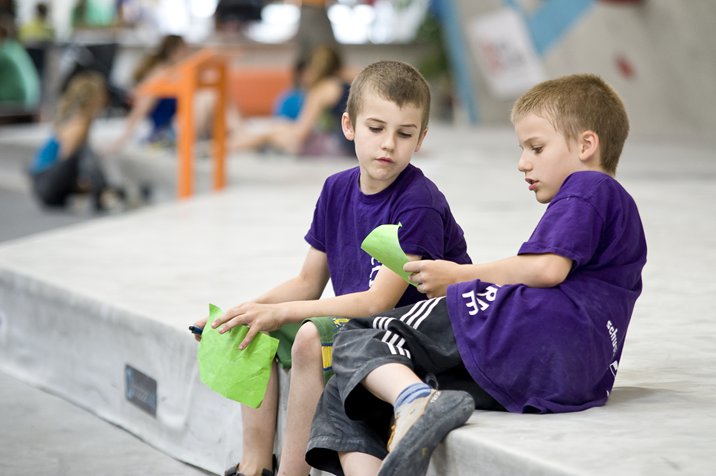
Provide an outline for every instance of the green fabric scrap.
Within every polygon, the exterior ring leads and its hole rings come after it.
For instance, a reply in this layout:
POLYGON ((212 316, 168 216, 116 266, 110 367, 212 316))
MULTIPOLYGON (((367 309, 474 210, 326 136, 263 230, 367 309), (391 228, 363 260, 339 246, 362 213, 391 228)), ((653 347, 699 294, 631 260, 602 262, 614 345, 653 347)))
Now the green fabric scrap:
POLYGON ((415 285, 409 278, 409 273, 403 272, 403 265, 408 262, 408 258, 401 248, 398 237, 398 231, 402 224, 386 224, 376 227, 364 240, 361 245, 361 249, 397 274, 410 284, 415 285))
POLYGON ((278 340, 262 332, 258 333, 244 350, 239 350, 239 346, 248 332, 248 326, 238 326, 223 334, 219 334, 218 330, 211 327, 211 323, 224 313, 217 305, 209 304, 210 314, 202 334, 198 352, 199 373, 201 381, 210 388, 225 397, 242 403, 253 408, 258 408, 264 399, 271 371, 272 363, 278 347, 278 340))

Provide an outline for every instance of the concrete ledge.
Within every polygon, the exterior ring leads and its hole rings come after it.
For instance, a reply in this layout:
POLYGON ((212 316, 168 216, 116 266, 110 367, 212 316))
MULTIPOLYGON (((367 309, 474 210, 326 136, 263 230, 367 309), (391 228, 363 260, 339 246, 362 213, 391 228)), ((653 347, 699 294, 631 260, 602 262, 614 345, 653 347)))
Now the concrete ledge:
MULTIPOLYGON (((0 245, 0 369, 59 394, 124 427, 174 457, 218 473, 240 456, 239 407, 204 388, 197 380, 194 343, 185 326, 206 313, 207 302, 229 307, 290 276, 300 265, 307 249, 303 240, 322 181, 329 173, 353 165, 353 161, 301 161, 287 157, 231 157, 231 187, 222 193, 203 193, 191 200, 167 203, 0 245), (156 418, 126 400, 125 368, 127 364, 158 380, 156 418)), ((644 293, 636 305, 619 374, 610 402, 604 407, 573 414, 536 416, 476 411, 468 425, 450 434, 433 458, 431 475, 710 474, 716 462, 712 446, 716 436, 716 352, 712 339, 716 288, 712 275, 716 262, 716 230, 712 205, 716 163, 709 148, 670 144, 628 145, 618 177, 637 200, 647 232, 649 259, 644 275, 644 293)), ((515 166, 517 153, 510 130, 452 130, 435 125, 415 162, 442 188, 465 231, 473 260, 486 261, 513 254, 531 231, 543 210, 527 192, 515 166)))

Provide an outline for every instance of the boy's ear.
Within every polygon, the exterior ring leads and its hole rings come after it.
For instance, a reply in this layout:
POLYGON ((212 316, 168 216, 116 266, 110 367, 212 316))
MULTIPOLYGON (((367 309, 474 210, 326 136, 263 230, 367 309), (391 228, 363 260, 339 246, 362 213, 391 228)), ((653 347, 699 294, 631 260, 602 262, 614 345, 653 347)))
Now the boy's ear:
POLYGON ((582 162, 598 166, 600 165, 599 150, 599 137, 594 131, 588 130, 581 133, 578 141, 579 151, 579 157, 582 162))
POLYGON ((341 119, 342 130, 346 139, 350 141, 354 140, 355 133, 350 117, 347 112, 343 112, 341 119))
POLYGON ((420 149, 427 133, 428 132, 428 128, 427 127, 420 133, 420 137, 416 146, 414 152, 418 152, 420 149))

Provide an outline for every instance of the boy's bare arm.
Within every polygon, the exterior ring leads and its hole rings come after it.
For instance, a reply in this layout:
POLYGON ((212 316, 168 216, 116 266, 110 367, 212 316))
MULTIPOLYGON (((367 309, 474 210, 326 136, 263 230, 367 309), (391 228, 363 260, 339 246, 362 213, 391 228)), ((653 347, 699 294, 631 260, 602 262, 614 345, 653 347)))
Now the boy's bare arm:
POLYGON ((305 300, 318 299, 322 294, 329 279, 329 274, 327 257, 325 253, 310 247, 302 266, 298 274, 289 280, 273 288, 264 294, 253 300, 252 302, 269 304, 300 300, 305 300))
MULTIPOLYGON (((248 325, 250 329, 240 346, 241 350, 246 347, 257 333, 261 331, 271 331, 287 323, 300 322, 305 318, 321 316, 360 317, 366 317, 393 308, 398 302, 408 285, 401 277, 385 267, 381 267, 371 287, 366 291, 347 294, 340 296, 312 300, 308 299, 273 304, 253 303, 246 303, 233 309, 236 313, 232 321, 219 328, 219 332, 225 332, 235 325, 242 324, 248 325)), ((409 256, 409 259, 418 259, 418 256, 409 256)))
MULTIPOLYGON (((311 247, 308 252, 301 269, 297 275, 289 280, 273 288, 264 294, 253 300, 245 302, 229 309, 213 322, 214 327, 224 324, 225 331, 243 323, 236 317, 243 313, 246 308, 253 304, 260 303, 277 303, 305 299, 319 299, 328 281, 329 275, 326 254, 311 247)), ((208 318, 203 318, 193 325, 203 328, 206 324, 208 318)), ((195 336, 196 340, 200 340, 200 336, 195 336)))
POLYGON ((572 260, 559 255, 547 253, 548 254, 528 254, 515 256, 500 260, 481 264, 460 265, 452 262, 440 260, 426 260, 407 263, 404 267, 405 271, 411 273, 411 280, 418 284, 418 290, 432 297, 445 295, 447 288, 450 284, 478 279, 497 284, 524 284, 531 287, 553 287, 565 280, 572 266, 572 260))

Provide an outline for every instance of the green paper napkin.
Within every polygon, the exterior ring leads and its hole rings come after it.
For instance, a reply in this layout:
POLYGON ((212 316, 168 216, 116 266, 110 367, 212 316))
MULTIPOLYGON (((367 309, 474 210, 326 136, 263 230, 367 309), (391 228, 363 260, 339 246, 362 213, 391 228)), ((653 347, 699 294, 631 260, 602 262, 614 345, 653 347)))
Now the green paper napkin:
POLYGON ((409 273, 403 272, 403 265, 408 262, 408 258, 401 248, 398 237, 398 230, 403 224, 385 224, 377 227, 365 238, 361 245, 361 249, 363 250, 400 276, 411 285, 416 285, 409 280, 409 273))
POLYGON ((198 352, 198 358, 200 378, 203 383, 216 392, 230 399, 235 400, 254 408, 258 408, 264 399, 270 375, 272 363, 278 347, 278 340, 262 332, 257 334, 246 349, 239 351, 239 346, 248 332, 248 326, 238 326, 223 334, 219 334, 217 329, 211 328, 211 323, 224 313, 217 305, 209 304, 210 315, 202 334, 198 352))

